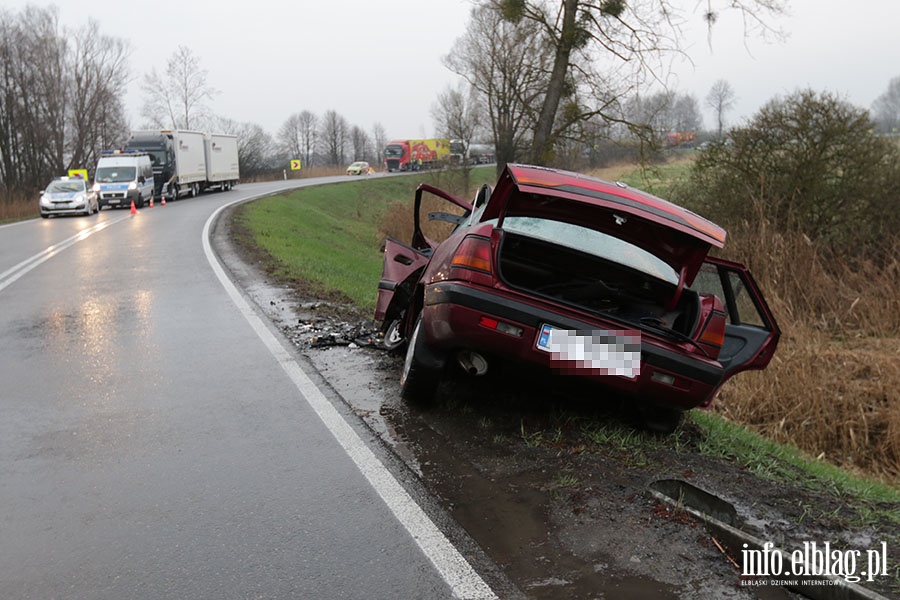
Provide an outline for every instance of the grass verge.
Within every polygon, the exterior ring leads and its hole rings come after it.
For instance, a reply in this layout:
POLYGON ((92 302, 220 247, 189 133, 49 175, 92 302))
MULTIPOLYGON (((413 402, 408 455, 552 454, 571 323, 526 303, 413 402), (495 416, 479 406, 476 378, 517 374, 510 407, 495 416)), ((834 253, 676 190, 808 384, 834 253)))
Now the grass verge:
POLYGON ((236 215, 236 225, 249 233, 255 244, 271 260, 270 273, 284 280, 309 284, 311 292, 344 298, 366 311, 372 311, 382 267, 382 246, 386 234, 400 236, 402 231, 411 230, 412 218, 411 205, 416 187, 421 183, 429 183, 468 199, 480 184, 495 179, 493 166, 473 169, 467 182, 458 172, 426 172, 402 177, 373 177, 351 180, 342 184, 303 188, 284 195, 268 197, 241 207, 236 215))

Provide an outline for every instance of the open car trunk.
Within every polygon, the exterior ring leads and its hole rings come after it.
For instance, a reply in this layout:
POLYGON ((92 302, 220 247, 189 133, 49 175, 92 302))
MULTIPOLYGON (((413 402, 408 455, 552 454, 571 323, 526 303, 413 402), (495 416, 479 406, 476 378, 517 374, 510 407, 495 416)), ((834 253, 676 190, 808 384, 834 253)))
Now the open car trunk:
MULTIPOLYGON (((633 247, 598 233, 591 252, 571 247, 575 242, 570 235, 564 242, 546 240, 518 230, 512 219, 507 219, 504 235, 498 254, 499 274, 503 282, 510 287, 566 304, 601 317, 622 321, 634 327, 661 325, 684 335, 690 335, 700 314, 699 295, 691 289, 683 289, 674 306, 667 305, 678 291, 677 273, 668 268, 668 280, 646 271, 653 269, 666 270, 662 263, 656 263, 633 247), (632 257, 648 270, 643 270, 616 260, 616 252, 633 252, 632 257), (612 256, 597 254, 600 249, 608 250, 612 256)), ((569 226, 552 225, 560 234, 571 233, 569 226)))

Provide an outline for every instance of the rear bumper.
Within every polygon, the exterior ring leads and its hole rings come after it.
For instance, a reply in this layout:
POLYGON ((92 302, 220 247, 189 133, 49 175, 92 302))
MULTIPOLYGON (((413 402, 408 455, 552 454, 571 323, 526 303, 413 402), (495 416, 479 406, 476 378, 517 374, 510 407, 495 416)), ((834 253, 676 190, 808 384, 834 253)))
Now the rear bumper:
MULTIPOLYGON (((612 322, 591 321, 526 302, 497 290, 489 290, 458 282, 440 282, 426 287, 424 302, 424 332, 429 345, 444 352, 469 350, 553 370, 550 353, 536 348, 542 324, 575 331, 619 330, 622 326, 612 322), (521 337, 481 325, 483 316, 507 323, 521 330, 521 337)), ((679 347, 641 332, 641 372, 633 378, 599 374, 595 370, 565 368, 566 372, 652 403, 686 410, 711 402, 724 377, 723 368, 718 362, 679 351, 679 347)))

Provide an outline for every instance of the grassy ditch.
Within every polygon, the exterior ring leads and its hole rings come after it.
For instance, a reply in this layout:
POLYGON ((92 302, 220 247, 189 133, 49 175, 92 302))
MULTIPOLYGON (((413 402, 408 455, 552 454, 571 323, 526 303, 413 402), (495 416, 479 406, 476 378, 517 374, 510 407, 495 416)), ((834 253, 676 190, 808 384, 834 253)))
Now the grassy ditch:
MULTIPOLYGON (((790 299, 783 276, 785 267, 772 262, 797 263, 799 249, 748 248, 747 233, 739 230, 736 241, 741 257, 757 274, 785 333, 778 355, 766 372, 740 374, 727 385, 714 409, 729 420, 708 412, 696 414, 693 420, 707 438, 700 451, 728 457, 767 477, 791 482, 798 468, 808 476, 811 485, 874 501, 900 501, 900 374, 896 362, 898 340, 889 336, 891 329, 867 329, 863 340, 857 334, 843 339, 825 326, 815 327, 790 299), (766 437, 786 445, 761 445, 766 437), (833 466, 849 467, 859 478, 833 466), (745 424, 755 434, 731 423, 745 424)), ((382 264, 381 248, 386 234, 408 241, 412 222, 410 206, 416 184, 423 181, 470 198, 479 184, 495 180, 493 167, 475 171, 466 183, 447 173, 424 173, 418 176, 356 180, 344 184, 309 188, 245 205, 237 219, 269 257, 275 274, 290 281, 305 282, 317 293, 338 295, 371 315, 382 264)), ((622 167, 600 171, 595 174, 611 180, 621 180, 664 197, 687 177, 689 162, 683 161, 649 169, 622 167)), ((854 281, 861 286, 888 286, 856 302, 854 318, 884 321, 877 299, 896 302, 896 284, 871 278, 854 281)), ((588 439, 633 444, 644 437, 595 423, 588 439)), ((553 431, 523 431, 519 432, 528 443, 539 444, 553 437, 553 431)), ((820 285, 829 286, 833 281, 824 278, 820 285)), ((819 294, 828 297, 827 286, 819 294)))
POLYGON ((400 177, 372 177, 350 180, 343 184, 299 189, 284 195, 269 197, 241 207, 236 216, 237 226, 250 233, 255 245, 270 257, 272 274, 287 281, 302 282, 313 293, 346 300, 366 311, 372 311, 382 267, 382 246, 387 235, 409 242, 412 231, 412 213, 410 208, 416 187, 423 182, 452 192, 469 199, 482 183, 496 181, 494 167, 472 169, 468 182, 459 172, 430 172, 400 177))

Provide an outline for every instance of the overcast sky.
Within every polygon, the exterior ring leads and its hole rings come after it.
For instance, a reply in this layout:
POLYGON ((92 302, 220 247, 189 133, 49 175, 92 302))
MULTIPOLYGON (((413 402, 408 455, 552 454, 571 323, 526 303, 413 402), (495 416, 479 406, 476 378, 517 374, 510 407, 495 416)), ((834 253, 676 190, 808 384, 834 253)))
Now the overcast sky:
MULTIPOLYGON (((430 136, 435 133, 430 112, 438 94, 459 79, 441 64, 456 39, 463 34, 472 4, 467 0, 342 0, 246 1, 153 0, 146 2, 99 0, 58 0, 54 2, 6 2, 7 9, 18 9, 26 4, 57 5, 63 26, 83 26, 89 18, 98 22, 101 32, 131 41, 132 90, 124 96, 134 129, 141 126, 139 88, 145 74, 154 68, 163 74, 169 57, 180 44, 190 47, 208 73, 208 83, 219 91, 210 108, 218 115, 238 121, 257 123, 272 135, 291 114, 307 109, 318 115, 333 109, 353 124, 371 132, 374 123, 381 123, 390 138, 430 136)), ((730 82, 739 100, 727 119, 731 125, 751 117, 769 99, 807 87, 836 94, 866 109, 900 73, 900 43, 896 42, 900 19, 900 3, 896 0, 866 0, 855 5, 844 0, 789 0, 791 14, 772 23, 790 34, 786 40, 766 42, 756 37, 744 38, 738 16, 724 13, 712 31, 710 48, 706 30, 697 16, 688 54, 694 63, 678 62, 672 88, 694 94, 702 105, 713 82, 720 78, 730 82)), ((678 0, 688 11, 706 3, 695 0, 678 0)), ((704 107, 705 126, 713 129, 713 115, 704 107)))

